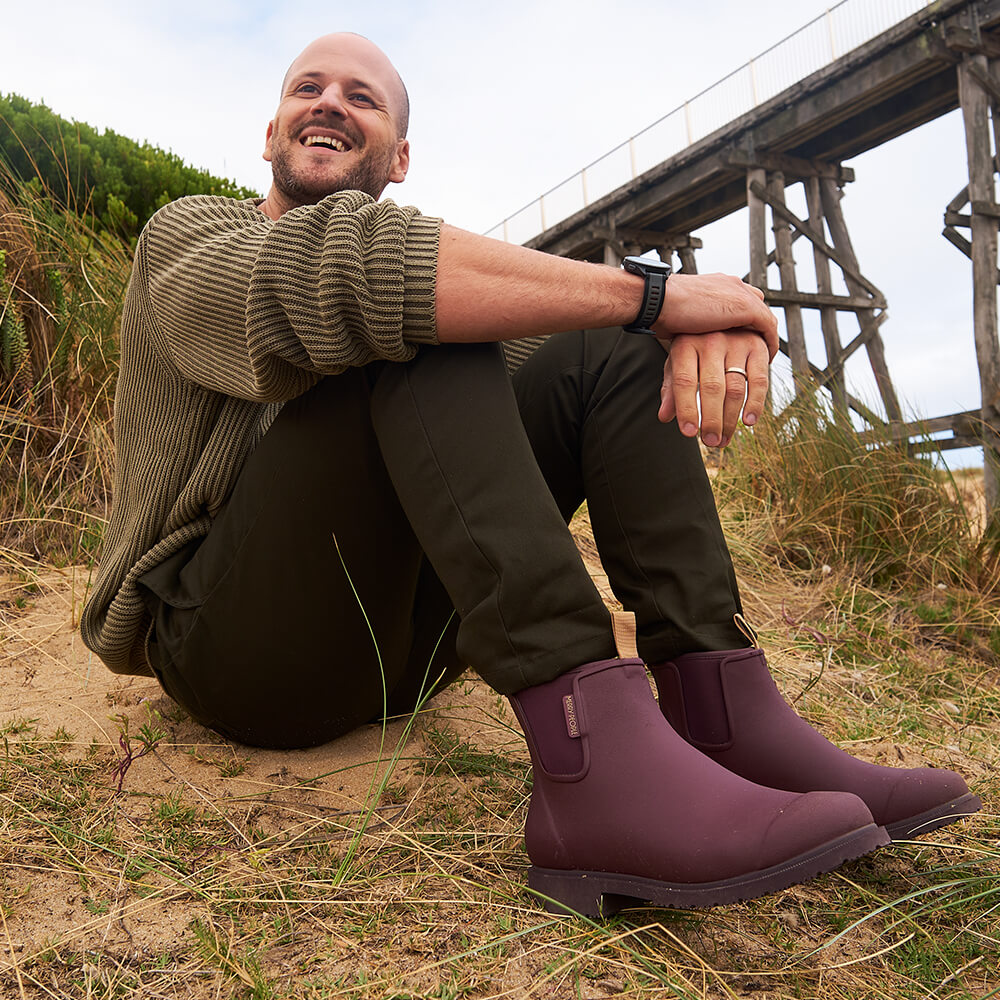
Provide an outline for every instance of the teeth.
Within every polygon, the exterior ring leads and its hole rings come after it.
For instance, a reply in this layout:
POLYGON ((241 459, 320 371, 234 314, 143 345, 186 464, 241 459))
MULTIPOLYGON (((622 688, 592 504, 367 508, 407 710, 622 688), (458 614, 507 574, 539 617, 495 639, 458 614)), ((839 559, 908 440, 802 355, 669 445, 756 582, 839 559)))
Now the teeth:
POLYGON ((339 152, 343 152, 347 151, 346 145, 338 139, 332 137, 319 135, 307 136, 303 141, 304 145, 309 146, 321 145, 332 149, 339 152))

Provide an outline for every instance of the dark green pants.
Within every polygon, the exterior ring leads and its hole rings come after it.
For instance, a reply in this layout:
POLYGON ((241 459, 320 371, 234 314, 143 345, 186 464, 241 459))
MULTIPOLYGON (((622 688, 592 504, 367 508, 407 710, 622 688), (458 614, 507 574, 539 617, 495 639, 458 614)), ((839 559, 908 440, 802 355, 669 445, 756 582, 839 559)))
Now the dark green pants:
POLYGON ((248 460, 225 508, 204 540, 144 577, 155 617, 154 667, 166 691, 206 725, 244 743, 301 747, 328 740, 382 714, 409 711, 427 685, 448 683, 470 664, 501 694, 540 683, 585 662, 615 655, 608 616, 564 524, 586 498, 604 567, 620 600, 638 616, 640 653, 651 662, 681 652, 743 645, 732 619, 740 607, 735 580, 697 444, 656 419, 664 356, 653 340, 608 329, 550 337, 510 378, 498 344, 425 347, 411 364, 376 363, 326 380, 285 406, 248 460))

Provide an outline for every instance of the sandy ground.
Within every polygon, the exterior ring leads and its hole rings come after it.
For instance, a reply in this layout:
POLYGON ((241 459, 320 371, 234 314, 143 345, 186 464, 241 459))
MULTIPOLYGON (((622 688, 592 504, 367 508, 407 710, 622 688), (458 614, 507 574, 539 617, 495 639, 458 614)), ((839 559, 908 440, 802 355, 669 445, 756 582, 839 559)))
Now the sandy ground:
MULTIPOLYGON (((324 772, 336 772, 337 777, 326 780, 323 787, 345 810, 363 805, 372 777, 371 767, 362 766, 377 757, 383 728, 369 725, 333 743, 305 751, 267 751, 243 747, 226 741, 183 716, 152 678, 114 675, 83 644, 76 626, 81 604, 81 577, 71 571, 49 573, 41 580, 42 591, 28 612, 8 623, 0 653, 0 726, 19 720, 31 720, 40 734, 51 735, 61 728, 72 736, 73 742, 84 747, 94 741, 103 746, 118 747, 124 715, 132 735, 152 719, 169 731, 170 744, 186 748, 189 762, 175 767, 174 779, 204 780, 204 769, 198 758, 220 761, 238 755, 247 765, 243 774, 233 778, 229 790, 234 796, 260 789, 260 782, 291 785, 324 772)), ((152 761, 137 762, 126 777, 130 791, 154 768, 152 761)), ((392 748, 403 730, 401 721, 388 725, 384 742, 392 748)), ((169 780, 148 774, 146 780, 169 780)))
MULTIPOLYGON (((368 825, 369 831, 400 820, 404 807, 379 800, 379 781, 404 732, 405 720, 366 726, 332 743, 302 751, 268 751, 231 744, 187 718, 151 678, 113 675, 82 643, 77 626, 87 581, 85 570, 48 570, 38 577, 38 591, 23 609, 13 603, 24 581, 0 578, 0 731, 8 732, 29 723, 40 737, 61 739, 81 756, 96 744, 96 753, 107 762, 103 786, 94 789, 96 804, 128 813, 138 830, 148 818, 151 798, 182 793, 184 800, 237 817, 232 828, 249 825, 280 840, 310 837, 310 830, 322 827, 325 838, 340 822, 347 832, 374 803, 379 818, 368 825), (127 796, 114 796, 119 777, 114 768, 125 756, 122 740, 126 727, 135 751, 141 747, 135 736, 146 723, 166 732, 154 753, 134 759, 123 779, 127 796)), ((13 906, 8 913, 8 942, 22 958, 45 949, 47 942, 59 939, 78 949, 117 949, 150 954, 173 949, 192 919, 191 904, 160 897, 144 907, 135 903, 96 917, 85 908, 87 896, 72 873, 20 872, 14 844, 14 874, 3 878, 8 891, 30 888, 31 906, 13 906)), ((427 727, 444 728, 483 750, 526 755, 506 702, 471 674, 432 701, 417 721, 393 774, 392 782, 407 782, 427 727)), ((580 543, 597 586, 613 605, 613 599, 590 540, 580 543)), ((0 870, 7 851, 0 847, 0 870)))
MULTIPOLYGON (((22 614, 8 607, 0 625, 0 728, 19 720, 31 720, 40 734, 51 735, 62 728, 81 747, 95 741, 110 748, 119 745, 123 715, 128 719, 130 733, 135 734, 153 713, 169 731, 171 743, 186 747, 191 763, 177 770, 176 779, 205 776, 199 757, 217 760, 237 754, 248 765, 229 790, 235 795, 250 790, 263 781, 290 784, 329 772, 336 774, 321 783, 333 802, 345 809, 362 807, 374 774, 371 762, 379 756, 380 747, 395 747, 405 724, 399 720, 386 726, 370 725, 322 747, 298 751, 268 751, 233 745, 181 715, 171 700, 165 696, 153 678, 114 675, 83 645, 77 626, 87 582, 85 569, 50 570, 39 578, 39 592, 22 614)), ((456 685, 472 726, 477 711, 495 715, 503 702, 470 673, 468 682, 456 685)), ((618 608, 599 563, 592 539, 583 536, 578 543, 594 582, 609 606, 618 608)), ((17 583, 0 579, 0 608, 17 583)), ((454 715, 454 698, 438 697, 432 708, 448 707, 449 718, 454 715)), ((131 789, 146 768, 141 761, 127 777, 131 789)))

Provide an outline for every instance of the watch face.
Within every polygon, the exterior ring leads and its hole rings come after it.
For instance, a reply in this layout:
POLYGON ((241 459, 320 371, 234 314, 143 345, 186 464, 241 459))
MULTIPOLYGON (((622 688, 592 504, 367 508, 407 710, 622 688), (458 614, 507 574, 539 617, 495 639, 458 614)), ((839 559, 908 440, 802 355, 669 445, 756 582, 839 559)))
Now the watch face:
POLYGON ((664 262, 630 256, 623 259, 623 267, 631 273, 643 275, 648 271, 654 273, 670 274, 672 269, 664 262))

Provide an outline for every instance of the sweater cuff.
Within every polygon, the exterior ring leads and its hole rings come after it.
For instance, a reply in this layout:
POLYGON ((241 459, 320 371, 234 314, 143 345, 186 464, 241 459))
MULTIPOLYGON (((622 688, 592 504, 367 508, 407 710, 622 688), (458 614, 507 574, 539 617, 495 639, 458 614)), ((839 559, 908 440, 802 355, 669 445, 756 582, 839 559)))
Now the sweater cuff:
POLYGON ((403 339, 409 343, 434 344, 438 342, 436 327, 436 280, 439 242, 442 219, 416 215, 409 222, 404 243, 405 279, 403 306, 403 339))

